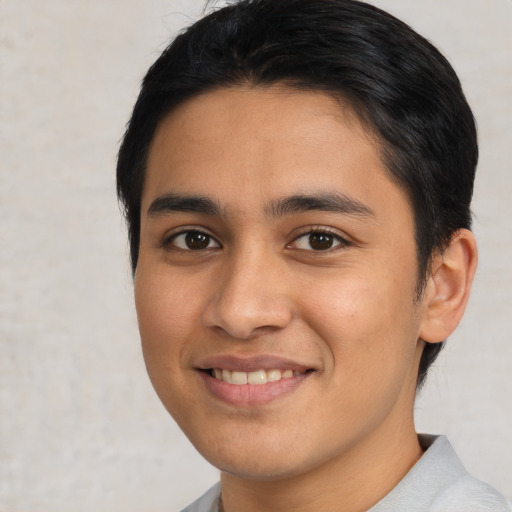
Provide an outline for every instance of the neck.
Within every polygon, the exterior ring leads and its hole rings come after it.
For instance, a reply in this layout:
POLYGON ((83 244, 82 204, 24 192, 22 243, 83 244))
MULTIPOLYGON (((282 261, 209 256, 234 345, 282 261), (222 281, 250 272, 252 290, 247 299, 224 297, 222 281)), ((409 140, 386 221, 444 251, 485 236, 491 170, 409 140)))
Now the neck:
POLYGON ((224 512, 235 512, 239 510, 246 512, 298 512, 314 510, 320 512, 341 509, 347 512, 352 512, 368 510, 395 487, 422 455, 422 450, 415 432, 412 414, 408 421, 398 426, 395 422, 385 425, 362 443, 350 449, 327 463, 302 474, 270 481, 261 481, 244 479, 228 473, 222 473, 221 480, 224 512))

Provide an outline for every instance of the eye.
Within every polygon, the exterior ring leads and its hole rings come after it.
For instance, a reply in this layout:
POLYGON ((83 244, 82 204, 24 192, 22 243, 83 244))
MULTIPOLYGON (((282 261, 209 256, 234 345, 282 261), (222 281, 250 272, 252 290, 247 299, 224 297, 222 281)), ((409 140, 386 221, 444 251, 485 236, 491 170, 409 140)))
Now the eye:
POLYGON ((298 249, 311 251, 327 251, 335 248, 339 246, 344 246, 348 245, 348 242, 338 235, 327 231, 313 231, 297 237, 293 243, 293 247, 298 249))
POLYGON ((169 246, 173 246, 186 251, 199 251, 214 248, 219 248, 220 244, 211 236, 203 232, 196 230, 189 230, 176 234, 169 238, 165 245, 169 246))

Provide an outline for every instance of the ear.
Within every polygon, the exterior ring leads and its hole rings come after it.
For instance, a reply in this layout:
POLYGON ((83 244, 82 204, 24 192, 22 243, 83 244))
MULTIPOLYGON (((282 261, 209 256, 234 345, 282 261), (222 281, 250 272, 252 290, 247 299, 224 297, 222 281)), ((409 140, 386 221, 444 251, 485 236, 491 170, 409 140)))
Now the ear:
POLYGON ((438 343, 447 339, 457 326, 463 314, 467 304, 477 264, 477 250, 476 243, 473 233, 466 229, 460 229, 454 233, 450 243, 445 250, 434 255, 423 299, 424 312, 419 335, 421 339, 429 343, 438 343))

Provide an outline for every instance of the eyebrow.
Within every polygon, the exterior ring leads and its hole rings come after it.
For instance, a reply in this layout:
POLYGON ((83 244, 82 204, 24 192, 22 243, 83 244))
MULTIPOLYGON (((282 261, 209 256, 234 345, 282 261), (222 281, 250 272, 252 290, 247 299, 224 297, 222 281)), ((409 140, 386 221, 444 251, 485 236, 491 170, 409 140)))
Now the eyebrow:
MULTIPOLYGON (((363 203, 345 194, 335 193, 323 193, 314 195, 300 194, 277 199, 268 203, 265 208, 265 213, 272 217, 279 217, 312 211, 322 211, 364 217, 374 217, 375 215, 372 209, 363 203)), ((169 193, 156 198, 151 204, 147 211, 150 216, 158 216, 176 212, 197 213, 214 216, 221 216, 223 211, 219 203, 207 196, 183 195, 169 193)))
POLYGON ((210 198, 205 196, 185 196, 169 193, 156 198, 147 209, 150 216, 157 216, 177 212, 198 213, 215 216, 221 216, 222 209, 218 203, 210 198))
POLYGON ((363 203, 347 195, 339 193, 325 193, 316 195, 303 194, 295 195, 271 201, 266 208, 267 213, 273 217, 278 217, 311 211, 322 211, 356 216, 361 217, 374 217, 375 214, 371 208, 363 203))

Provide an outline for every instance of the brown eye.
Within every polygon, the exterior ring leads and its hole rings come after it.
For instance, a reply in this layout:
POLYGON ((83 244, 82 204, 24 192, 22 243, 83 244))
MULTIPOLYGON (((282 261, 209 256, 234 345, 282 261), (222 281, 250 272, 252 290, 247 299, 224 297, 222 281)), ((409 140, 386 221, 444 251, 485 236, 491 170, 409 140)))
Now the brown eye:
POLYGON ((348 246, 350 244, 345 239, 338 235, 327 231, 313 231, 300 236, 293 242, 292 247, 302 250, 311 251, 329 251, 330 249, 334 249, 338 247, 348 246))
POLYGON ((192 231, 193 232, 188 232, 185 236, 185 243, 189 249, 193 250, 197 250, 206 249, 208 246, 210 241, 210 237, 200 232, 196 232, 192 231))
POLYGON ((314 250, 326 250, 332 248, 335 240, 333 235, 327 233, 323 233, 319 232, 320 233, 311 233, 309 236, 309 243, 310 247, 314 250))
POLYGON ((207 234, 200 231, 192 230, 175 235, 171 240, 171 244, 183 250, 197 251, 220 247, 220 245, 214 238, 207 234))

